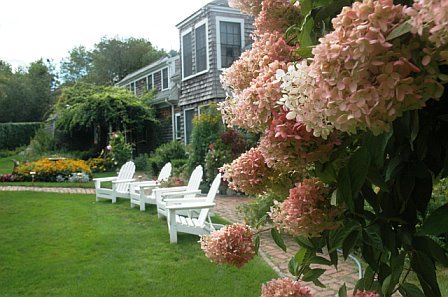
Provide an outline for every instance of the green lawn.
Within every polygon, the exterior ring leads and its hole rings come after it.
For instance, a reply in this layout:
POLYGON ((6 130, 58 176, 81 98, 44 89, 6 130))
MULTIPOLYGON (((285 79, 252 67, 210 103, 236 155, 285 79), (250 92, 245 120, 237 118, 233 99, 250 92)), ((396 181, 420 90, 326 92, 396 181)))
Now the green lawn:
POLYGON ((93 195, 58 194, 30 192, 0 192, 0 296, 206 296, 259 296, 261 284, 277 276, 259 257, 241 269, 212 264, 203 254, 198 243, 198 236, 179 234, 179 244, 170 244, 166 221, 157 219, 155 208, 149 206, 146 212, 130 209, 128 200, 122 200, 114 205, 107 201, 96 203, 93 195))

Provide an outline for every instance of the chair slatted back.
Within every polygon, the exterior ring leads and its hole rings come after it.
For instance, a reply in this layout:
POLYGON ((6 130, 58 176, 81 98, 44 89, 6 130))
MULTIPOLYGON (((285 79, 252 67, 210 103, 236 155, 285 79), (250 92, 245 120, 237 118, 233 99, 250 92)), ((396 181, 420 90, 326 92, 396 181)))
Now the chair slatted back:
MULTIPOLYGON (((203 169, 201 165, 198 165, 193 171, 190 177, 187 187, 186 191, 194 191, 199 189, 199 186, 202 180, 203 173, 203 169)), ((194 198, 195 196, 195 194, 190 194, 192 195, 185 195, 185 198, 194 198)))
MULTIPOLYGON (((135 173, 135 165, 132 161, 128 161, 121 167, 118 176, 117 180, 129 179, 133 178, 133 177, 135 173)), ((129 187, 129 183, 119 183, 117 186, 116 191, 121 193, 125 193, 128 189, 129 187)))
MULTIPOLYGON (((213 203, 217 193, 218 192, 221 181, 221 173, 218 173, 213 182, 206 198, 206 203, 213 203)), ((200 213, 198 217, 198 221, 202 226, 207 218, 209 210, 209 208, 204 208, 206 209, 201 209, 200 213)))
POLYGON ((172 164, 169 162, 165 164, 161 170, 157 179, 158 183, 159 182, 166 180, 170 177, 172 169, 172 164))

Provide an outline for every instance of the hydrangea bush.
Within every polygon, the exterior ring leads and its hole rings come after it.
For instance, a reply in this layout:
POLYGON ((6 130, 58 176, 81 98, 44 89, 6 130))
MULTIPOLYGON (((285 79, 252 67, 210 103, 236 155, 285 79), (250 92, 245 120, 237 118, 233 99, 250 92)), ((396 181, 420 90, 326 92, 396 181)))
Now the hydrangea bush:
MULTIPOLYGON (((255 17, 254 46, 222 74, 222 81, 230 96, 219 106, 226 124, 262 134, 259 145, 223 167, 224 177, 232 188, 250 195, 276 195, 281 197, 253 228, 267 222, 275 241, 285 250, 282 234, 292 235, 300 246, 298 254, 290 260, 288 267, 295 280, 274 280, 263 286, 262 296, 311 296, 302 282, 308 281, 323 287, 319 279, 323 269, 313 269, 311 265, 325 263, 336 267, 338 263, 337 250, 341 250, 344 258, 356 250, 367 265, 363 277, 359 280, 350 296, 391 296, 399 291, 403 296, 441 296, 436 275, 436 265, 448 265, 447 251, 437 238, 448 232, 448 206, 446 202, 436 209, 428 208, 434 183, 448 175, 448 94, 446 86, 448 79, 448 0, 406 0, 395 3, 391 0, 336 1, 286 0, 242 1, 232 0, 230 4, 255 17), (411 270, 417 275, 419 285, 408 282, 407 277, 411 270), (330 261, 321 257, 323 251, 329 254, 330 261)), ((240 267, 248 258, 246 249, 232 243, 242 241, 241 233, 247 234, 244 247, 249 247, 249 232, 257 250, 260 230, 242 232, 242 227, 225 229, 202 239, 202 246, 208 257, 219 263, 229 263, 240 267), (232 260, 240 251, 245 261, 232 260)), ((349 296, 344 285, 339 292, 341 296, 349 296)))

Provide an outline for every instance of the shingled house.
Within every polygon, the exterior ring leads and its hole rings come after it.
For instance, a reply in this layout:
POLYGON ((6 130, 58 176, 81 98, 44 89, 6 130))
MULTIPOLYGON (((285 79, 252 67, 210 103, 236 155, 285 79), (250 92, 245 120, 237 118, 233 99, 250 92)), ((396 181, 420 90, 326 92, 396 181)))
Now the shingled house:
POLYGON ((189 144, 192 130, 192 121, 195 116, 200 116, 201 111, 211 103, 224 100, 226 96, 220 82, 220 77, 222 70, 231 65, 251 42, 250 34, 253 30, 253 18, 229 6, 226 0, 215 0, 206 5, 176 25, 179 30, 180 44, 180 56, 162 59, 127 76, 117 84, 121 86, 126 86, 137 95, 141 94, 144 90, 154 87, 159 91, 153 104, 157 111, 158 118, 165 120, 160 136, 164 141, 179 140, 189 144), (167 119, 171 117, 171 124, 167 119))

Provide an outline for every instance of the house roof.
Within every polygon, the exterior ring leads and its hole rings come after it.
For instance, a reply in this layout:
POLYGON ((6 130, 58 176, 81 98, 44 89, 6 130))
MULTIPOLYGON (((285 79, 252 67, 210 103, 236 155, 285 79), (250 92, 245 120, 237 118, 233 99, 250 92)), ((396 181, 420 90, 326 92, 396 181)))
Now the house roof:
POLYGON ((145 74, 164 67, 165 66, 170 62, 180 58, 179 55, 176 55, 172 57, 167 56, 163 57, 158 60, 129 74, 117 83, 118 86, 122 86, 136 79, 145 74))

